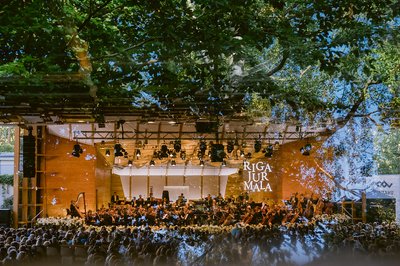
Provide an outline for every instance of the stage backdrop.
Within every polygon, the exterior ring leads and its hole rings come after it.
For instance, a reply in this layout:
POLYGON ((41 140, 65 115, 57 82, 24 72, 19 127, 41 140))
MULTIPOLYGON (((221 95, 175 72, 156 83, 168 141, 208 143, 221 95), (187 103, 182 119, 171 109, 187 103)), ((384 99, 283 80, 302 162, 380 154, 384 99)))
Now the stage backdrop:
POLYGON ((176 166, 146 166, 139 168, 133 167, 113 167, 113 173, 120 176, 124 195, 127 200, 137 196, 147 197, 151 192, 155 198, 162 198, 162 194, 163 190, 170 190, 170 200, 175 200, 181 191, 187 199, 199 199, 208 195, 216 196, 220 192, 223 196, 225 194, 228 176, 237 172, 238 168, 203 166, 193 165, 183 166, 178 165, 176 166))
MULTIPOLYGON (((96 180, 95 176, 96 162, 96 152, 93 146, 81 144, 83 152, 79 158, 75 157, 71 155, 72 150, 76 142, 48 134, 46 137, 45 155, 45 170, 46 174, 45 197, 45 206, 48 216, 62 216, 66 215, 66 209, 69 208, 71 200, 76 200, 79 193, 85 192, 87 209, 96 210, 96 180)), ((81 210, 84 210, 82 198, 78 203, 81 210)))

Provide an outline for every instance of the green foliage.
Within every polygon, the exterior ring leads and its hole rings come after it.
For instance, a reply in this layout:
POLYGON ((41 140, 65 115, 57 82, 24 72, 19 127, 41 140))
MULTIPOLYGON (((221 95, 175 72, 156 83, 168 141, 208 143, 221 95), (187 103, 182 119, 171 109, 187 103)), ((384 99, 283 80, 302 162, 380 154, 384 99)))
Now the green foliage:
POLYGON ((7 143, 3 143, 5 144, 1 144, 0 148, 0 152, 13 152, 14 150, 14 145, 7 143))
POLYGON ((0 152, 13 152, 14 150, 14 143, 15 139, 14 132, 14 128, 10 127, 4 127, 0 126, 0 152))
POLYGON ((0 175, 0 184, 3 185, 8 185, 12 186, 13 184, 14 179, 13 175, 3 174, 4 175, 0 175))
POLYGON ((250 117, 256 118, 265 117, 270 117, 271 115, 271 104, 269 100, 261 97, 257 94, 253 92, 249 106, 247 108, 247 115, 250 117))
POLYGON ((374 199, 367 202, 367 221, 370 222, 392 222, 396 220, 395 203, 395 201, 393 200, 374 199))
MULTIPOLYGON (((180 1, 176 0, 146 1, 106 0, 94 1, 84 0, 58 1, 7 1, 1 6, 0 29, 0 50, 5 51, 0 59, 0 76, 5 85, 0 87, 0 93, 11 91, 23 97, 27 91, 42 94, 73 92, 90 88, 97 94, 96 102, 103 106, 112 106, 124 99, 124 105, 140 108, 147 107, 145 96, 152 97, 154 105, 165 111, 174 107, 177 102, 189 106, 194 114, 200 116, 205 114, 222 115, 243 110, 246 96, 255 93, 270 103, 271 114, 280 113, 284 116, 311 119, 336 109, 348 110, 350 105, 360 96, 360 90, 366 80, 378 78, 385 85, 389 86, 398 80, 395 67, 398 60, 397 37, 393 21, 398 14, 398 7, 390 0, 350 1, 270 1, 258 0, 236 1, 180 1), (80 87, 58 85, 48 80, 50 74, 71 74, 80 72, 87 74, 84 79, 78 81, 80 87), (337 91, 337 82, 347 82, 349 86, 341 93, 337 91), (81 59, 89 57, 91 63, 83 69, 81 59)), ((46 102, 56 106, 65 104, 64 97, 50 96, 45 100, 31 97, 25 100, 33 106, 46 102)), ((264 113, 263 104, 257 112, 251 104, 249 114, 264 113)), ((392 87, 380 94, 394 94, 392 87)))
POLYGON ((13 207, 13 196, 11 196, 5 199, 4 200, 2 206, 1 204, 1 208, 6 209, 12 209, 13 207))
POLYGON ((376 161, 378 166, 378 174, 400 174, 400 129, 394 128, 386 135, 384 135, 382 139, 377 139, 375 145, 377 148, 377 152, 375 156, 376 161))

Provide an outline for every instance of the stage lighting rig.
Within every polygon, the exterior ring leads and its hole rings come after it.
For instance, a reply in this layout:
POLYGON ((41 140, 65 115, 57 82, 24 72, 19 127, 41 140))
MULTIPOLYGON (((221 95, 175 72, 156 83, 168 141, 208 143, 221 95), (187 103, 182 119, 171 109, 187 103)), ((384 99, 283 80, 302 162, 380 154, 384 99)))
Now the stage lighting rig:
POLYGON ((83 151, 80 145, 78 144, 80 143, 76 143, 73 148, 72 155, 73 156, 78 158, 81 156, 79 155, 83 153, 83 151))

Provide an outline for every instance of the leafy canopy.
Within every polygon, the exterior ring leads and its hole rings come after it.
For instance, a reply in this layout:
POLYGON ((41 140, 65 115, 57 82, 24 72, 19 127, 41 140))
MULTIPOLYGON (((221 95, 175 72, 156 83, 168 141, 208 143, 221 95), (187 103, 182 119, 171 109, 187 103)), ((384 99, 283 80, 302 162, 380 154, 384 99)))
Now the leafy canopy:
MULTIPOLYGON (((94 106, 115 106, 116 102, 139 108, 153 106, 165 111, 182 104, 191 115, 230 115, 242 111, 246 104, 263 110, 251 110, 249 114, 262 114, 281 119, 326 117, 341 111, 350 112, 373 93, 377 94, 382 108, 387 108, 389 116, 393 116, 393 106, 398 100, 398 29, 398 2, 390 0, 302 1, 296 0, 283 1, 245 0, 226 1, 203 0, 199 1, 183 0, 139 1, 115 0, 16 1, 6 0, 0 9, 0 76, 1 80, 0 95, 23 95, 28 92, 45 95, 50 104, 46 107, 68 103, 68 99, 57 97, 56 93, 68 91, 89 91, 94 106), (54 75, 77 74, 81 86, 67 86, 48 77, 54 75), (384 84, 379 90, 370 86, 375 84, 384 84)), ((31 97, 31 106, 40 106, 36 97, 31 97)))

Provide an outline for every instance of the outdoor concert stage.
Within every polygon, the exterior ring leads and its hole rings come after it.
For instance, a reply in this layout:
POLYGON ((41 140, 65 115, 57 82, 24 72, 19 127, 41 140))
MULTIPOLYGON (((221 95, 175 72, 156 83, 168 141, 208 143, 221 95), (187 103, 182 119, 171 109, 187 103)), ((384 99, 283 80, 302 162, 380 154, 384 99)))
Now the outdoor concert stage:
POLYGON ((201 166, 193 162, 184 163, 173 166, 169 163, 163 164, 157 160, 158 165, 152 166, 148 164, 143 165, 121 166, 112 164, 104 154, 103 150, 87 145, 82 145, 85 152, 80 158, 71 157, 68 153, 75 142, 49 135, 48 139, 49 143, 57 143, 57 149, 47 150, 48 158, 46 168, 50 175, 47 179, 47 211, 49 216, 57 216, 64 215, 71 199, 75 199, 80 192, 85 192, 87 208, 93 210, 97 209, 102 206, 108 206, 112 193, 117 192, 119 198, 129 200, 140 195, 145 199, 152 193, 155 198, 161 199, 163 191, 168 191, 170 200, 175 200, 182 192, 187 199, 194 200, 203 198, 210 194, 215 197, 220 193, 225 197, 231 196, 236 197, 244 191, 248 191, 252 200, 259 201, 270 199, 288 199, 293 192, 306 193, 316 193, 330 189, 323 186, 322 180, 318 175, 306 177, 301 174, 301 165, 313 163, 313 156, 303 158, 297 155, 298 148, 294 142, 281 147, 272 158, 265 158, 263 154, 245 161, 240 159, 224 167, 219 163, 211 163, 201 166), (249 167, 243 167, 248 163, 249 167))
MULTIPOLYGON (((261 136, 259 128, 247 128, 248 136, 244 132, 238 142, 237 134, 226 134, 218 140, 224 152, 224 159, 215 161, 212 157, 216 134, 198 133, 188 136, 189 132, 193 132, 189 125, 182 125, 178 134, 172 125, 163 125, 163 132, 152 138, 147 130, 141 130, 137 124, 134 138, 125 133, 125 138, 118 137, 118 131, 113 127, 104 129, 115 133, 112 140, 107 136, 97 136, 98 132, 89 130, 94 128, 93 124, 64 125, 36 126, 33 131, 38 152, 34 155, 37 160, 35 176, 29 178, 24 177, 19 188, 21 192, 15 200, 22 202, 14 212, 19 214, 19 222, 28 221, 41 211, 41 216, 65 216, 71 200, 75 200, 80 193, 85 192, 86 210, 96 210, 103 206, 107 207, 110 202, 111 195, 116 192, 120 199, 130 201, 134 196, 146 198, 151 194, 161 200, 163 191, 168 191, 170 200, 175 200, 182 192, 187 199, 194 200, 204 198, 209 194, 214 197, 220 193, 225 197, 236 197, 245 191, 249 192, 250 199, 259 202, 270 199, 276 200, 287 199, 295 192, 309 194, 313 193, 321 195, 331 190, 323 180, 319 165, 330 156, 330 151, 321 150, 322 139, 314 135, 307 139, 290 138, 289 134, 274 141, 274 134, 264 133, 265 138, 260 141, 261 146, 257 149, 255 142, 261 136), (308 143, 312 149, 309 155, 302 155, 301 150, 308 143), (168 149, 169 155, 163 158, 159 153, 165 144, 168 149), (174 144, 180 136, 181 152, 175 152, 174 144), (123 150, 121 156, 116 156, 115 144, 120 144, 123 150), (207 146, 206 151, 200 156, 202 142, 207 146), (230 142, 234 150, 228 151, 227 147, 230 142), (82 153, 73 150, 78 144, 82 153), (139 131, 148 133, 140 135, 139 131)), ((231 130, 240 130, 241 126, 234 128, 231 124, 231 130)), ((27 131, 23 130, 20 135, 28 135, 27 131)), ((82 201, 77 204, 83 211, 82 201)))

